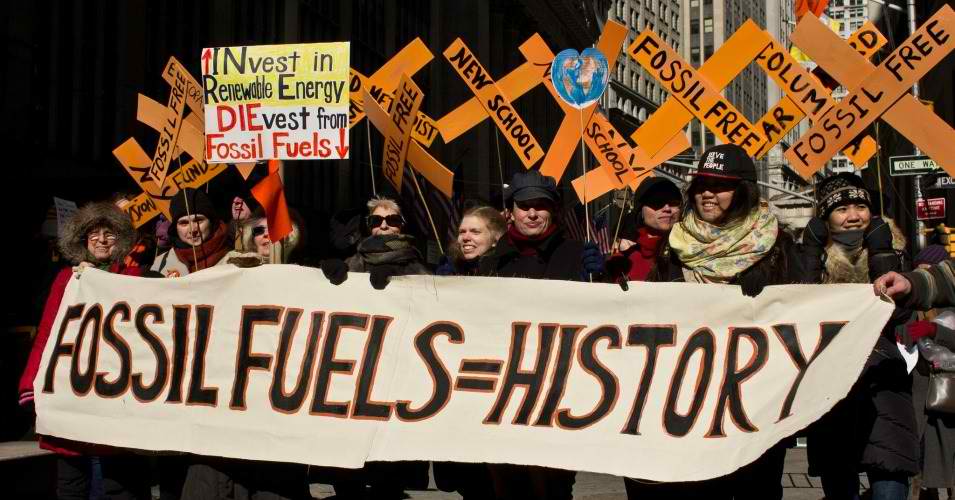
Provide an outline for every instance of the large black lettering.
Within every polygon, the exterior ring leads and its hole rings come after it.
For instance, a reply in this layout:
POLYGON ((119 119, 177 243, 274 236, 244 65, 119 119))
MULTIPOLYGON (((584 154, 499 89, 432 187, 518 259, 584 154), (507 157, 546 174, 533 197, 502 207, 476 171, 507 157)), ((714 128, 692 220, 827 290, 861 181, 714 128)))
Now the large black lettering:
POLYGON ((608 349, 621 349, 621 338, 619 330, 613 326, 602 326, 595 329, 587 334, 581 342, 579 353, 579 361, 583 369, 597 380, 601 387, 601 397, 593 409, 588 413, 582 416, 572 416, 570 409, 559 409, 557 417, 558 425, 563 428, 570 429, 580 429, 585 428, 597 422, 606 416, 614 408, 619 392, 619 384, 616 376, 604 365, 600 362, 596 354, 596 344, 601 340, 608 340, 608 349))
POLYGON ((527 425, 538 397, 542 389, 555 334, 558 325, 552 324, 539 324, 539 348, 534 368, 528 371, 520 369, 529 323, 513 323, 512 328, 512 337, 509 353, 509 358, 504 377, 496 402, 486 417, 484 423, 499 424, 501 416, 516 388, 521 386, 524 390, 524 396, 513 422, 514 424, 527 425))
POLYGON ((231 409, 246 410, 246 393, 250 372, 255 369, 269 371, 271 367, 272 356, 268 354, 255 353, 251 352, 255 327, 260 324, 277 325, 284 309, 280 306, 264 306, 250 307, 243 307, 241 319, 236 359, 236 366, 230 405, 231 409))
POLYGON ((146 323, 147 317, 152 317, 154 323, 163 324, 163 312, 159 305, 144 305, 137 310, 135 324, 137 331, 142 339, 148 344, 156 359, 155 375, 151 384, 147 385, 143 384, 143 375, 140 371, 132 373, 131 378, 133 395, 138 400, 144 402, 150 402, 158 398, 165 387, 169 377, 169 356, 163 343, 149 328, 146 323))
POLYGON ((687 342, 678 359, 677 365, 671 381, 664 410, 664 427, 667 433, 677 437, 682 437, 689 433, 695 423, 704 402, 705 396, 711 379, 715 349, 715 341, 712 331, 707 328, 701 328, 694 333, 687 342), (686 414, 679 414, 676 407, 687 369, 689 361, 698 350, 701 355, 699 371, 690 407, 686 414))
POLYGON ((184 375, 186 359, 188 354, 188 327, 190 319, 191 306, 179 305, 174 306, 173 331, 173 357, 172 362, 171 385, 166 400, 167 403, 182 403, 182 387, 184 375))
POLYGON ((57 365, 60 357, 65 356, 73 356, 74 352, 74 343, 64 343, 63 340, 66 330, 70 323, 81 318, 86 304, 79 304, 68 307, 61 322, 44 378, 43 393, 53 393, 53 381, 57 365))
POLYGON ((639 428, 640 422, 652 382, 656 367, 660 347, 673 346, 675 341, 675 326, 669 325, 632 325, 629 330, 627 340, 627 346, 640 345, 647 349, 646 360, 639 383, 638 391, 625 426, 621 433, 636 435, 640 435, 639 428))
POLYGON ((80 396, 85 396, 91 390, 96 372, 103 311, 101 304, 93 304, 85 313, 80 325, 71 362, 70 379, 73 392, 80 396), (87 357, 87 365, 85 373, 80 368, 81 350, 89 325, 93 326, 90 340, 89 353, 87 357))
POLYGON ((189 390, 186 403, 190 404, 203 405, 216 407, 218 388, 204 386, 205 357, 211 332, 210 326, 212 321, 213 306, 199 305, 196 308, 196 327, 189 390))
POLYGON ((393 318, 376 316, 372 320, 371 329, 365 346, 352 413, 352 418, 386 420, 391 416, 392 404, 371 401, 370 396, 372 391, 385 337, 389 326, 393 318))
POLYGON ((786 324, 774 325, 773 328, 796 367, 798 372, 788 392, 781 409, 778 421, 781 421, 791 415, 794 399, 805 375, 809 368, 816 359, 830 344, 846 324, 845 322, 825 323, 820 325, 820 339, 813 353, 807 361, 800 344, 795 326, 786 324))
POLYGON ((298 329, 298 323, 302 313, 301 309, 289 309, 286 313, 280 334, 278 349, 276 355, 276 362, 270 392, 270 399, 272 407, 284 413, 295 413, 301 408, 309 388, 317 354, 317 348, 324 322, 324 312, 318 311, 312 313, 310 327, 298 378, 291 392, 285 392, 285 380, 291 347, 298 329))
POLYGON ((761 369, 765 365, 768 355, 766 332, 758 328, 730 328, 729 343, 726 357, 724 378, 719 395, 712 425, 707 437, 725 437, 723 426, 724 415, 727 407, 730 411, 730 416, 737 427, 746 432, 754 432, 758 430, 747 417, 742 401, 741 384, 761 369), (752 342, 754 351, 746 365, 738 369, 739 342, 744 338, 752 342))
POLYGON ((347 328, 365 330, 369 319, 367 315, 336 313, 330 315, 328 329, 322 351, 310 413, 343 418, 348 415, 350 402, 331 402, 326 399, 331 379, 332 373, 342 373, 351 374, 354 369, 355 360, 341 360, 335 358, 336 348, 343 329, 347 328))
POLYGON ((438 356, 434 348, 434 339, 439 336, 447 336, 451 344, 461 344, 464 340, 464 333, 459 325, 449 322, 436 322, 428 326, 416 335, 414 342, 417 353, 424 362, 433 380, 433 392, 428 401, 418 408, 411 408, 411 401, 401 400, 395 402, 395 413, 398 418, 405 421, 417 421, 429 418, 441 410, 450 399, 451 391, 451 378, 445 365, 438 356))
POLYGON ((542 408, 534 425, 539 426, 549 426, 553 425, 553 419, 565 390, 573 356, 576 337, 581 330, 582 326, 569 326, 565 325, 561 327, 556 363, 550 386, 542 408))
POLYGON ((131 361, 131 352, 128 343, 115 331, 114 324, 117 315, 121 315, 121 321, 129 323, 131 312, 129 305, 123 301, 114 305, 106 316, 103 324, 102 335, 103 341, 115 351, 120 361, 120 370, 112 382, 106 380, 108 374, 104 372, 97 372, 94 384, 94 390, 97 395, 110 398, 122 395, 129 389, 130 383, 131 361))

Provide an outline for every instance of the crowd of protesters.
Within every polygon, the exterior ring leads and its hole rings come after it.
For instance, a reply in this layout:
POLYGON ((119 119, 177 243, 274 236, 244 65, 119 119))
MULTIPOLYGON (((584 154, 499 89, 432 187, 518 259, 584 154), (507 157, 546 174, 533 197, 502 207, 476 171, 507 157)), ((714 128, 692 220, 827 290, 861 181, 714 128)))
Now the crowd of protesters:
MULTIPOLYGON (((776 444, 755 461, 726 476, 699 482, 658 483, 637 479, 625 479, 628 499, 782 499, 783 463, 797 436, 807 437, 810 474, 820 477, 827 500, 851 500, 860 498, 859 474, 867 474, 873 500, 934 499, 940 490, 955 487, 955 415, 924 409, 929 374, 950 362, 955 367, 955 317, 955 269, 942 246, 928 246, 916 256, 914 272, 905 252, 906 241, 891 219, 879 217, 881 198, 853 174, 835 174, 818 183, 815 215, 799 233, 784 227, 760 196, 753 161, 739 146, 721 145, 706 150, 685 190, 661 176, 645 180, 633 195, 633 210, 608 256, 597 245, 568 238, 561 223, 563 200, 554 179, 533 170, 516 174, 504 190, 504 209, 478 204, 465 211, 446 255, 435 268, 425 262, 398 203, 387 198, 371 198, 365 211, 331 221, 334 247, 353 254, 346 259, 327 258, 319 264, 329 282, 338 286, 356 272, 366 273, 374 289, 385 289, 392 277, 405 275, 480 276, 617 283, 626 288, 629 281, 737 284, 746 296, 759 295, 765 286, 787 284, 874 283, 876 292, 896 297, 896 308, 848 396, 807 429, 776 444), (898 343, 922 353, 911 374, 898 343)), ((293 212, 293 233, 280 242, 270 242, 266 216, 246 192, 232 198, 229 211, 219 209, 203 190, 185 189, 171 201, 169 220, 159 219, 152 235, 139 234, 113 201, 90 203, 77 212, 59 235, 59 252, 73 265, 60 271, 51 285, 27 367, 20 382, 20 404, 32 409, 34 378, 66 285, 73 273, 89 267, 145 278, 176 278, 214 266, 251 266, 305 262, 306 223, 293 212)), ((308 483, 316 478, 333 485, 338 499, 397 499, 428 484, 428 462, 369 463, 360 471, 176 454, 156 456, 42 436, 41 446, 58 454, 58 497, 87 499, 96 484, 107 498, 148 498, 156 474, 162 499, 309 499, 308 483)), ((576 472, 535 466, 436 462, 432 464, 437 487, 473 499, 571 499, 576 472)))

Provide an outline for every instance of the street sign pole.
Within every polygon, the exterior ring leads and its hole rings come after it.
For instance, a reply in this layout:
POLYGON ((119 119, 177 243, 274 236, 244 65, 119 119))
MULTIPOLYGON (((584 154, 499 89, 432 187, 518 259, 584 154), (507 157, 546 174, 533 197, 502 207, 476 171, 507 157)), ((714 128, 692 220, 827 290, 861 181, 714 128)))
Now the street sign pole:
MULTIPOLYGON (((913 250, 913 255, 926 246, 925 224, 920 220, 916 220, 915 229, 916 233, 915 246, 913 250)), ((916 19, 915 0, 908 0, 907 3, 908 24, 910 37, 916 30, 916 19)), ((915 176, 913 184, 914 194, 916 205, 923 199, 923 195, 921 187, 922 175, 920 174, 915 176)), ((912 94, 917 100, 920 95, 918 82, 916 81, 912 87, 912 94)), ((916 145, 914 145, 914 155, 921 155, 921 149, 916 145)))

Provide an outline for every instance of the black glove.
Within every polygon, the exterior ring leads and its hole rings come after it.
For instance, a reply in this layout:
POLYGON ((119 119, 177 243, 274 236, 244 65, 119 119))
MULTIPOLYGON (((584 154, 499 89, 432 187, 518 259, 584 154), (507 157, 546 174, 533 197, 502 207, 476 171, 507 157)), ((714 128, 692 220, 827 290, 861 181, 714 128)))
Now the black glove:
POLYGON ((600 274, 604 272, 605 268, 604 256, 596 244, 588 241, 584 243, 584 245, 581 258, 584 272, 590 274, 600 274))
POLYGON ((873 255, 881 253, 894 253, 892 242, 893 236, 890 226, 880 217, 871 217, 870 223, 864 233, 864 238, 865 244, 869 251, 869 255, 873 255))
POLYGON ((829 233, 828 224, 819 218, 817 217, 812 217, 808 222, 803 233, 803 244, 811 246, 825 246, 829 238, 829 233))
POLYGON ((740 285, 742 294, 749 297, 755 297, 763 291, 765 285, 768 281, 768 277, 764 274, 762 269, 756 269, 752 268, 739 275, 738 284, 740 285))
POLYGON ((399 266, 387 265, 379 265, 371 268, 369 277, 371 285, 377 290, 383 290, 388 284, 391 277, 401 275, 401 270, 399 266))
POLYGON ((439 276, 452 276, 456 274, 456 270, 452 261, 446 256, 442 256, 436 269, 435 274, 439 276))
POLYGON ((345 262, 339 259, 325 259, 320 262, 320 267, 327 280, 334 285, 339 285, 347 279, 348 270, 345 262))

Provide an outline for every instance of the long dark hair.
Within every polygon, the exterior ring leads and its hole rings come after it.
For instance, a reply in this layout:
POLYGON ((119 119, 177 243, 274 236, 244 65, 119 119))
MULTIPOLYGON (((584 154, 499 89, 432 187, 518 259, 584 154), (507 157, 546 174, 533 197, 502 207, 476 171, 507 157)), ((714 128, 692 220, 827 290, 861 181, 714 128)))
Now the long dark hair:
MULTIPOLYGON (((755 183, 750 181, 742 180, 737 183, 731 203, 726 212, 723 224, 729 223, 744 218, 759 206, 760 200, 760 195, 757 187, 755 183)), ((691 211, 699 217, 699 215, 696 211, 694 196, 700 188, 701 176, 695 176, 688 187, 683 214, 685 218, 691 211)))

